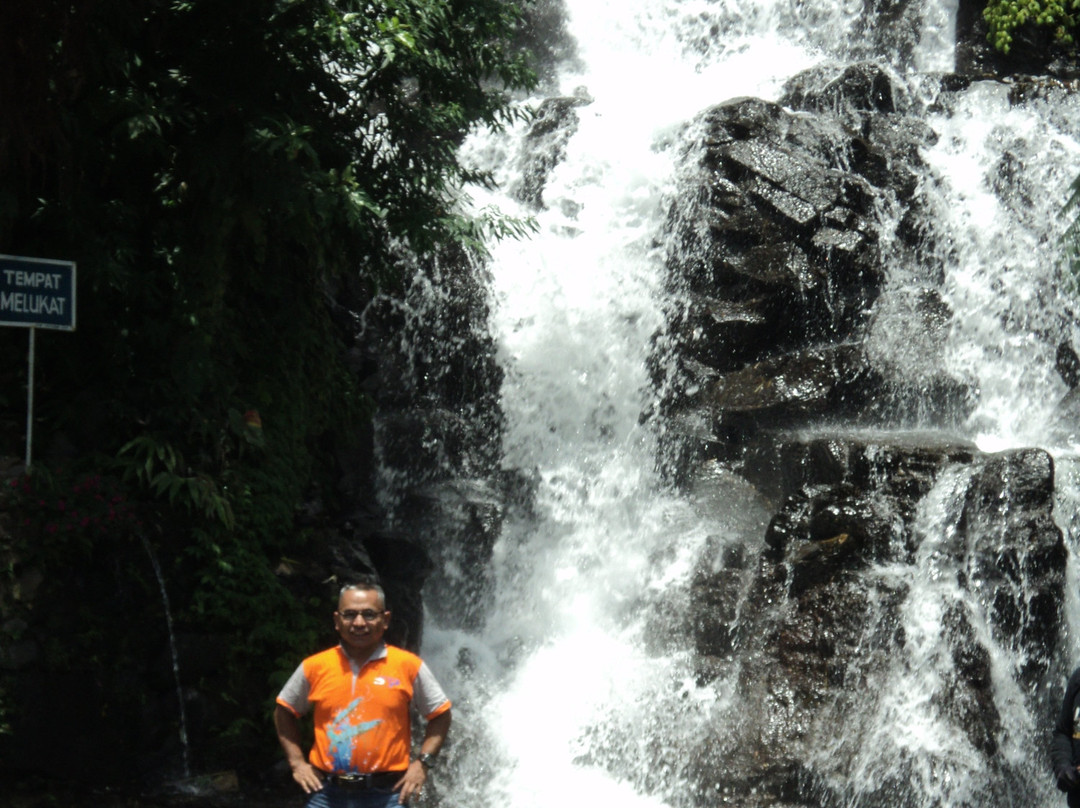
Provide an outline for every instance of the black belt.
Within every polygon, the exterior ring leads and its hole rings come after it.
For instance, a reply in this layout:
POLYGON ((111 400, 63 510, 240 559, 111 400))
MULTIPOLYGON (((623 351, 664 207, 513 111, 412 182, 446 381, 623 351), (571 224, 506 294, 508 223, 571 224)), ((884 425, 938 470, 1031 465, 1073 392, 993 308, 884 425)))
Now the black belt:
POLYGON ((339 788, 357 790, 380 789, 391 789, 401 778, 405 772, 396 772, 392 772, 327 774, 328 782, 339 788))

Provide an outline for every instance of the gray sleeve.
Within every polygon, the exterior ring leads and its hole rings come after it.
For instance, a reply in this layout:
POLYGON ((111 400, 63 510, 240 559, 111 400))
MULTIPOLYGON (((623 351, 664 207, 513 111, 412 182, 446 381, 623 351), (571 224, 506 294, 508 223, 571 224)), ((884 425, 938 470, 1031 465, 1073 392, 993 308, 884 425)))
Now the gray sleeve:
POLYGON ((309 700, 310 687, 301 663, 286 683, 277 697, 277 701, 290 707, 299 717, 304 715, 312 709, 309 700))
POLYGON ((449 701, 435 677, 426 664, 422 661, 419 671, 413 683, 413 704, 418 713, 426 719, 449 701))

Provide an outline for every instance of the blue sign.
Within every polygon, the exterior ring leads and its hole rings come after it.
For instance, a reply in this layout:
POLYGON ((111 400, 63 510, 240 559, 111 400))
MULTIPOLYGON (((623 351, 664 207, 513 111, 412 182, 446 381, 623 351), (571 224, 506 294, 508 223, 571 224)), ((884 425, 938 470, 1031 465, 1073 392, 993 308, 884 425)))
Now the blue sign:
POLYGON ((64 330, 75 330, 76 283, 74 262, 0 255, 0 325, 50 328, 64 330))

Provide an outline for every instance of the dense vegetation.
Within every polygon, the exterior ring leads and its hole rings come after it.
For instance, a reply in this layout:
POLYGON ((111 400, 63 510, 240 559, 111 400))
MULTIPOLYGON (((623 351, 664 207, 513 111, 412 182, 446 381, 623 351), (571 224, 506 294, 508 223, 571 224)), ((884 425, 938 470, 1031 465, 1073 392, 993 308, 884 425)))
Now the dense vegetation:
POLYGON ((324 605, 302 602, 273 573, 283 557, 301 555, 334 505, 334 445, 349 441, 371 406, 343 358, 353 336, 352 310, 377 288, 394 288, 399 257, 455 244, 476 250, 492 235, 521 232, 516 221, 462 216, 457 202, 463 183, 484 181, 457 162, 456 147, 472 126, 502 127, 517 115, 508 94, 535 84, 520 38, 521 10, 505 0, 37 0, 0 6, 0 253, 77 261, 79 325, 74 333, 37 331, 34 468, 19 474, 25 412, 27 332, 19 328, 0 328, 0 455, 7 456, 0 528, 0 643, 4 648, 0 726, 9 732, 7 749, 33 750, 18 730, 35 698, 79 682, 79 692, 45 704, 107 717, 112 734, 92 742, 130 750, 170 728, 147 728, 139 681, 161 669, 165 630, 155 561, 171 592, 177 629, 221 638, 213 653, 219 690, 204 722, 214 730, 210 757, 267 744, 271 733, 263 724, 274 685, 325 622, 324 605), (9 671, 32 672, 39 691, 16 684, 9 671))
POLYGON ((1018 29, 1037 29, 1051 41, 1063 45, 1074 45, 1077 24, 1080 20, 1080 0, 988 0, 983 15, 988 27, 987 39, 999 51, 1008 55, 1013 48, 1015 35, 1018 29))

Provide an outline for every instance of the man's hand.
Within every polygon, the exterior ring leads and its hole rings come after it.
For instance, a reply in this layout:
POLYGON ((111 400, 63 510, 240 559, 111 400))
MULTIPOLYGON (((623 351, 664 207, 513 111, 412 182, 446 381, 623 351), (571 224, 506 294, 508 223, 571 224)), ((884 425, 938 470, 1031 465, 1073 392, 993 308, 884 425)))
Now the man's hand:
POLYGON ((323 788, 323 780, 315 768, 309 763, 305 761, 300 761, 295 763, 290 764, 294 781, 299 784, 306 794, 310 794, 323 788))
POLYGON ((413 760, 403 776, 395 785, 393 791, 399 791, 399 802, 406 805, 412 797, 420 795, 427 776, 425 766, 418 760, 413 760))
POLYGON ((1056 771, 1057 781, 1057 787, 1064 792, 1068 792, 1080 787, 1080 773, 1075 766, 1070 765, 1061 767, 1056 771))
POLYGON ((294 779, 308 795, 323 788, 323 782, 319 773, 304 757, 300 743, 300 728, 298 718, 279 703, 275 708, 274 719, 279 739, 294 779))
MULTIPOLYGON (((425 735, 420 748, 421 755, 435 756, 442 746, 448 732, 451 721, 451 714, 449 708, 446 711, 429 720, 425 729, 425 735)), ((414 759, 411 763, 403 776, 394 787, 394 791, 400 791, 399 798, 399 803, 406 805, 413 796, 419 796, 427 778, 427 769, 419 759, 414 759)))

